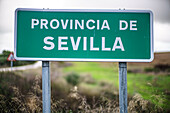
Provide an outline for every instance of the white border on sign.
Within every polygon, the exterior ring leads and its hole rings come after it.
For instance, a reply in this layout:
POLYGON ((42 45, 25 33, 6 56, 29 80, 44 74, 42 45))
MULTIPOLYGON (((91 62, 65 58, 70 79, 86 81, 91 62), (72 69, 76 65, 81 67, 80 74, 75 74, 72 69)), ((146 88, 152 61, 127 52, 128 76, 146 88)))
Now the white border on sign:
POLYGON ((153 35, 153 15, 152 11, 148 10, 110 10, 96 9, 98 10, 90 9, 39 9, 23 8, 17 8, 15 11, 15 16, 14 33, 14 56, 16 60, 20 60, 37 61, 79 61, 100 62, 151 62, 154 58, 154 52, 153 35), (16 55, 17 51, 16 53, 17 37, 17 12, 20 11, 36 11, 53 12, 119 12, 136 13, 150 13, 150 54, 151 58, 149 59, 97 59, 81 58, 38 58, 22 57, 17 57, 16 55))

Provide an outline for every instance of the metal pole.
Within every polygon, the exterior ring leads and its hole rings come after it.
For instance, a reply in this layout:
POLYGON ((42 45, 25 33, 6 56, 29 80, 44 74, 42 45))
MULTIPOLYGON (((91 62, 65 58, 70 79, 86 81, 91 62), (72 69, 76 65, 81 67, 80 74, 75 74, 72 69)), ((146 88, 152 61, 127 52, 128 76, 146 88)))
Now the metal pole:
POLYGON ((11 62, 11 70, 12 72, 13 63, 12 59, 11 62))
POLYGON ((51 111, 51 83, 49 82, 51 82, 50 78, 49 61, 42 61, 42 93, 43 91, 42 95, 43 99, 42 97, 43 103, 43 113, 50 113, 51 111))
POLYGON ((119 62, 119 105, 120 113, 127 113, 127 63, 125 62, 119 62))

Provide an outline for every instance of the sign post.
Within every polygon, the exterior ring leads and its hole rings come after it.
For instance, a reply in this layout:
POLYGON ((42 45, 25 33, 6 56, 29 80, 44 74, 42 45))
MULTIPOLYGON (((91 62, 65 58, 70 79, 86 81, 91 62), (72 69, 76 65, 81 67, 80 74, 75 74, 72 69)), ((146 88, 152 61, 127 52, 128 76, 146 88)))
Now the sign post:
POLYGON ((147 10, 60 10, 38 9, 16 9, 15 14, 15 48, 15 58, 18 60, 32 60, 36 61, 38 60, 42 61, 42 68, 43 102, 43 113, 50 113, 50 105, 51 91, 50 80, 49 61, 89 61, 112 62, 119 62, 119 97, 120 113, 127 113, 127 62, 150 62, 154 59, 153 42, 153 15, 151 11, 147 10))
POLYGON ((119 105, 120 113, 127 113, 127 63, 125 62, 119 62, 119 105))
POLYGON ((13 69, 12 70, 13 67, 13 61, 11 61, 11 72, 13 69))
POLYGON ((13 52, 11 52, 8 57, 7 60, 7 61, 11 61, 11 72, 13 69, 12 70, 13 67, 13 61, 17 61, 16 60, 14 57, 14 56, 13 52))
POLYGON ((50 70, 49 61, 42 61, 42 95, 43 99, 42 97, 43 103, 43 113, 51 113, 51 85, 50 74, 50 70))

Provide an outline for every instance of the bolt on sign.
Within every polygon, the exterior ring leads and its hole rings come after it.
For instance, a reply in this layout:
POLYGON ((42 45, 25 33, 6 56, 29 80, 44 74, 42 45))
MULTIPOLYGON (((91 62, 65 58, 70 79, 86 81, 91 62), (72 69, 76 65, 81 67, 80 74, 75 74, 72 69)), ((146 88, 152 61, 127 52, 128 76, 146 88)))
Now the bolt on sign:
POLYGON ((105 61, 128 62, 149 62, 153 60, 153 15, 151 11, 145 10, 60 10, 38 9, 16 9, 15 14, 15 58, 18 60, 31 60, 54 61, 105 61))

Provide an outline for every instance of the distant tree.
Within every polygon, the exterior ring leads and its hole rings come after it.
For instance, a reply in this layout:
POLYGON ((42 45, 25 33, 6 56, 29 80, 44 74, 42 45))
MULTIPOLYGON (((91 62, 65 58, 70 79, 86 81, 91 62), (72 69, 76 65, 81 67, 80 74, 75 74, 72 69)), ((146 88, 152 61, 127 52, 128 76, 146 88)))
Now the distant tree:
MULTIPOLYGON (((10 61, 7 61, 7 59, 9 55, 11 52, 12 51, 7 50, 3 50, 2 54, 0 54, 0 67, 10 67, 10 61)), ((35 61, 16 61, 12 63, 14 64, 12 65, 17 66, 26 65, 35 63, 35 61)))
POLYGON ((11 52, 12 51, 4 50, 3 49, 2 55, 9 57, 8 56, 11 52))

